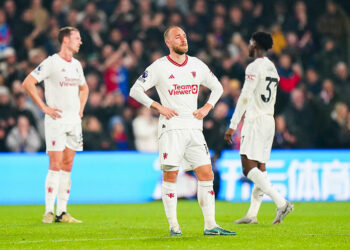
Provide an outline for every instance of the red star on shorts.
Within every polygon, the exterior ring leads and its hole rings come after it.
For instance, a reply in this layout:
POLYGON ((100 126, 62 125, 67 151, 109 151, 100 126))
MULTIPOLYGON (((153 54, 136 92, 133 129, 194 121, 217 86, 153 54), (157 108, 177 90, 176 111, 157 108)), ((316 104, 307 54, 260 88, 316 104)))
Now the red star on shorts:
POLYGON ((67 191, 67 194, 71 193, 70 192, 69 188, 67 191))
POLYGON ((166 159, 167 159, 168 154, 167 153, 163 153, 163 158, 166 159))
POLYGON ((168 193, 170 194, 165 194, 170 198, 174 198, 175 196, 175 194, 173 193, 168 193))
POLYGON ((52 187, 48 187, 48 192, 51 193, 53 192, 53 188, 52 187))
POLYGON ((210 194, 214 196, 215 194, 216 193, 212 190, 207 192, 211 193, 210 194))
POLYGON ((54 140, 53 139, 52 144, 54 147, 56 142, 54 140))

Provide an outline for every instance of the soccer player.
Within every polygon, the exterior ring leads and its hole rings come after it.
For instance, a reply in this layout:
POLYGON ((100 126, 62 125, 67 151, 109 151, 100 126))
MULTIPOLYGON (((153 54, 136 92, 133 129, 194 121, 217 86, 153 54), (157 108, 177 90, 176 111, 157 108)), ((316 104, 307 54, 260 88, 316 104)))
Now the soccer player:
POLYGON ((235 233, 221 228, 215 222, 215 194, 213 190, 213 174, 208 147, 202 132, 203 120, 219 99, 223 91, 221 84, 204 63, 197 58, 186 55, 188 48, 186 34, 180 27, 172 26, 167 29, 164 34, 165 43, 169 49, 170 54, 157 60, 148 67, 131 88, 130 96, 142 104, 159 112, 160 116, 158 129, 160 165, 163 172, 162 193, 162 198, 169 225, 171 235, 182 235, 177 218, 177 199, 176 184, 179 167, 182 166, 185 171, 194 170, 198 180, 198 201, 204 215, 204 235, 235 235, 235 233), (204 85, 212 91, 207 103, 197 110, 197 98, 200 85, 204 85), (161 104, 151 99, 144 92, 155 86, 160 98, 161 104))
POLYGON ((293 204, 287 201, 277 192, 268 179, 265 165, 269 159, 275 131, 274 114, 274 106, 276 99, 276 91, 279 78, 277 71, 274 65, 266 56, 267 51, 272 48, 273 42, 270 34, 263 32, 257 32, 252 35, 249 46, 249 56, 256 59, 246 67, 245 82, 229 127, 226 132, 224 138, 227 143, 232 144, 232 137, 244 113, 245 113, 244 123, 241 134, 241 145, 240 152, 244 175, 248 177, 254 184, 251 197, 251 204, 248 212, 246 216, 234 222, 238 224, 244 223, 251 224, 257 223, 257 215, 262 199, 264 193, 270 196, 277 206, 277 212, 273 224, 279 224, 287 214, 293 210, 293 204))
POLYGON ((42 63, 25 78, 23 86, 27 93, 45 114, 45 132, 46 150, 49 156, 49 170, 46 178, 45 191, 45 214, 42 223, 52 223, 54 219, 54 206, 57 195, 57 208, 55 222, 81 223, 77 220, 67 213, 67 204, 70 192, 71 180, 71 173, 75 151, 82 151, 83 147, 81 120, 89 92, 80 62, 72 56, 78 52, 82 43, 79 31, 75 28, 71 27, 65 27, 60 29, 58 39, 61 45, 59 52, 46 58, 42 63), (45 93, 46 105, 39 96, 35 84, 44 80, 45 88, 45 93))

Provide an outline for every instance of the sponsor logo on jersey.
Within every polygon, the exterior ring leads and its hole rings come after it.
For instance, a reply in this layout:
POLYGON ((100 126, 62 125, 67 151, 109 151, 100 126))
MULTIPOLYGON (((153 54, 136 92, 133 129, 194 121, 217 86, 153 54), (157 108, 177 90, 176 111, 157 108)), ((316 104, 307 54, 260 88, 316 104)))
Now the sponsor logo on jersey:
POLYGON ((197 94, 198 92, 198 85, 194 84, 182 85, 176 84, 172 84, 173 88, 169 90, 168 91, 170 95, 180 95, 197 94))
POLYGON ((246 80, 250 81, 254 81, 256 76, 252 74, 247 74, 246 76, 246 80))
POLYGON ((196 72, 194 71, 191 72, 193 77, 194 79, 196 76, 196 72))
POLYGON ((61 87, 67 87, 74 86, 78 86, 79 84, 80 79, 78 78, 74 78, 64 77, 64 81, 60 81, 59 83, 61 87))
POLYGON ((171 74, 168 79, 175 79, 174 75, 172 74, 171 74))

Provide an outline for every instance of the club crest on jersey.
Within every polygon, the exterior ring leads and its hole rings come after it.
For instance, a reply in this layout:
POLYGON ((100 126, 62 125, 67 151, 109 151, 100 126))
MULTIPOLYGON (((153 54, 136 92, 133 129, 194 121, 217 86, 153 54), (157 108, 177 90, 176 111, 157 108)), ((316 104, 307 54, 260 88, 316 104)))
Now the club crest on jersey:
POLYGON ((246 76, 246 80, 253 81, 254 81, 256 76, 252 74, 247 74, 246 76))
POLYGON ((194 79, 196 76, 196 72, 194 71, 191 72, 193 77, 194 79))
POLYGON ((198 92, 198 85, 194 84, 182 85, 177 84, 173 84, 173 89, 168 90, 169 94, 172 95, 180 95, 197 94, 198 92))

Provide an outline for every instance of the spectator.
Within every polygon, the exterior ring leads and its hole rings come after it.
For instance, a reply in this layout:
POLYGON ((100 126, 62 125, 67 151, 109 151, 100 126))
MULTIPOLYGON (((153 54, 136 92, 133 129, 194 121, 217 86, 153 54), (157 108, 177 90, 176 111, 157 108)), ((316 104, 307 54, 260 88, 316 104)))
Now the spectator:
POLYGON ((340 98, 343 102, 347 103, 348 106, 350 106, 350 78, 347 65, 343 62, 340 62, 336 65, 335 70, 335 85, 336 89, 340 96, 340 98))
POLYGON ((129 149, 129 143, 125 129, 122 118, 118 116, 115 116, 111 118, 110 125, 113 142, 114 142, 115 146, 117 149, 118 150, 124 151, 129 149))
POLYGON ((287 128, 285 119, 283 115, 277 115, 275 119, 276 129, 272 148, 278 149, 295 148, 296 140, 297 140, 295 136, 290 132, 289 132, 287 128))
POLYGON ((132 124, 133 128, 133 132, 135 136, 135 145, 137 150, 141 152, 156 152, 158 149, 158 133, 157 135, 158 127, 158 119, 153 116, 151 110, 143 106, 138 110, 138 116, 133 120, 132 124))
POLYGON ((13 152, 37 152, 41 147, 41 140, 39 135, 33 126, 30 125, 29 121, 26 116, 19 116, 17 122, 17 126, 11 130, 6 140, 6 144, 9 150, 13 152))
POLYGON ((105 134, 100 122, 97 118, 93 116, 90 116, 83 120, 83 130, 84 146, 84 150, 87 151, 108 150, 114 149, 115 148, 111 139, 108 135, 109 134, 105 134))
POLYGON ((4 58, 5 57, 4 53, 5 49, 9 47, 12 36, 12 32, 10 26, 7 24, 6 19, 6 12, 5 14, 4 10, 0 9, 0 50, 0 59, 4 58))

